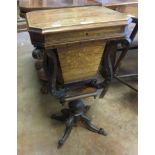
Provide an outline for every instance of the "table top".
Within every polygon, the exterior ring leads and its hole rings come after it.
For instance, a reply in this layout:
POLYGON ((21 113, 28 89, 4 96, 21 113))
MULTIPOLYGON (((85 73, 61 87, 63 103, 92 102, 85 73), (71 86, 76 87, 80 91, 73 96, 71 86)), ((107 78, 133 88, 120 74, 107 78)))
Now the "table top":
POLYGON ((29 12, 34 10, 38 10, 56 8, 70 7, 87 6, 101 5, 100 2, 95 1, 97 0, 20 0, 19 5, 20 10, 23 12, 29 12))
POLYGON ((95 0, 100 3, 104 6, 108 7, 117 6, 125 5, 138 4, 138 0, 95 0))
POLYGON ((126 15, 101 6, 90 6, 88 7, 83 7, 69 8, 55 9, 49 10, 35 11, 27 13, 26 16, 29 31, 34 32, 45 34, 46 33, 51 33, 69 31, 81 30, 88 29, 114 26, 127 25, 127 24, 130 20, 130 18, 126 15))
POLYGON ((84 6, 88 6, 101 5, 109 7, 123 5, 137 4, 138 2, 138 0, 20 0, 19 5, 19 9, 20 7, 21 12, 29 12, 34 10, 49 9, 54 8, 71 7, 84 6))

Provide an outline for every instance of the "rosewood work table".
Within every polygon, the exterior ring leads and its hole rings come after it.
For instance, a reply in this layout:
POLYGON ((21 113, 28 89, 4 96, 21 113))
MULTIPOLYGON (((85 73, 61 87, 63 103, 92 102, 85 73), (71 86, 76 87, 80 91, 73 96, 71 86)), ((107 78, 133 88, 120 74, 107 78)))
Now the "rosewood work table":
MULTIPOLYGON (((131 36, 132 43, 129 45, 128 46, 130 49, 135 48, 137 49, 138 47, 138 35, 136 35, 136 34, 138 30, 138 0, 55 0, 20 0, 19 2, 18 9, 19 7, 20 16, 25 18, 25 14, 28 12, 34 11, 37 10, 43 10, 59 8, 72 7, 94 6, 97 6, 102 5, 111 9, 118 11, 122 13, 125 13, 135 18, 134 22, 129 26, 130 33, 134 32, 132 33, 135 35, 131 35, 132 37, 131 36)), ((24 18, 19 18, 18 23, 18 32, 25 31, 27 30, 27 25, 24 18)), ((115 70, 123 60, 125 56, 125 55, 123 51, 120 57, 121 57, 118 62, 114 63, 116 64, 115 70)), ((137 77, 137 74, 128 74, 130 75, 120 76, 123 77, 137 77)), ((136 91, 138 91, 131 86, 131 87, 125 82, 120 79, 119 79, 119 81, 125 84, 131 88, 136 91)), ((116 58, 116 54, 113 54, 113 60, 117 59, 116 58)), ((120 51, 120 46, 118 48, 120 51)), ((123 50, 121 47, 121 51, 123 50)), ((127 51, 125 52, 126 54, 127 52, 127 51)), ((114 52, 117 53, 119 52, 114 52)))
POLYGON ((58 98, 62 104, 69 102, 69 109, 63 109, 60 114, 56 114, 52 115, 52 118, 57 120, 66 122, 66 128, 63 137, 59 140, 58 145, 59 149, 62 146, 69 135, 73 127, 78 121, 82 121, 88 130, 103 135, 107 135, 104 129, 95 127, 84 113, 89 109, 80 99, 93 96, 94 97, 100 95, 98 90, 102 89, 101 96, 105 93, 106 87, 112 78, 112 74, 110 54, 113 42, 119 41, 128 37, 127 30, 127 26, 133 20, 126 15, 101 6, 90 6, 86 7, 66 8, 30 12, 26 14, 26 18, 31 41, 35 48, 33 52, 33 56, 36 60, 36 69, 45 73, 43 78, 41 78, 44 84, 42 91, 43 92, 49 91, 54 96, 58 98), (98 74, 102 74, 103 80, 99 81, 97 77, 98 74))

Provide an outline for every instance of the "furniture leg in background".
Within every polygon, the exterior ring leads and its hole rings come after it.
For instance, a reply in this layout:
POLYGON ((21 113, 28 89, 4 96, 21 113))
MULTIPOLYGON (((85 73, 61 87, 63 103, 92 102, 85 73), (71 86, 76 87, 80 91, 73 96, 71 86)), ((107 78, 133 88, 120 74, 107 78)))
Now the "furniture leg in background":
POLYGON ((123 84, 124 84, 135 91, 138 92, 138 90, 123 80, 121 79, 123 78, 132 77, 136 77, 139 75, 135 74, 122 75, 118 75, 119 69, 119 68, 121 65, 121 64, 127 53, 128 51, 129 53, 130 46, 132 43, 137 33, 138 29, 138 19, 136 18, 132 18, 132 23, 136 24, 135 25, 132 32, 129 37, 129 38, 124 39, 119 41, 116 41, 112 46, 114 47, 112 51, 111 49, 111 57, 113 72, 113 77, 117 80, 123 84), (116 56, 118 51, 117 50, 117 45, 120 44, 121 44, 122 48, 119 52, 120 52, 120 54, 118 58, 117 59, 116 61, 116 56))
POLYGON ((121 62, 126 55, 130 47, 130 46, 134 39, 137 33, 138 29, 138 19, 136 18, 132 18, 133 21, 131 22, 136 24, 135 25, 135 26, 130 36, 128 36, 130 37, 124 40, 122 40, 118 43, 121 43, 122 47, 122 52, 119 57, 117 61, 117 63, 115 60, 114 64, 115 62, 114 66, 115 64, 114 70, 115 74, 117 70, 121 63, 121 62))

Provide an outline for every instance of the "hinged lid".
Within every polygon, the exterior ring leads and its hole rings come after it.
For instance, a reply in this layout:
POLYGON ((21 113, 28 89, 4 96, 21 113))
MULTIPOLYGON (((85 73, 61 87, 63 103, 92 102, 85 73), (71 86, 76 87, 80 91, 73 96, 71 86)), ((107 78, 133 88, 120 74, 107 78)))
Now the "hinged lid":
POLYGON ((28 26, 29 31, 31 32, 42 33, 40 34, 52 33, 68 31, 76 30, 89 29, 105 27, 117 26, 121 26, 126 25, 130 22, 131 22, 131 18, 126 15, 101 6, 91 6, 87 7, 70 8, 56 9, 30 12, 26 14, 28 26))

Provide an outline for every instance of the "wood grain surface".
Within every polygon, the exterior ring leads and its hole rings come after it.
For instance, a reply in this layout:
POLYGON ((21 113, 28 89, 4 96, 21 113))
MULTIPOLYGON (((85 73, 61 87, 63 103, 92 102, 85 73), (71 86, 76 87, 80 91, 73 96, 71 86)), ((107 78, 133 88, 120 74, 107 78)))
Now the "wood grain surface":
POLYGON ((65 31, 78 30, 94 28, 108 27, 120 25, 127 25, 130 19, 129 17, 125 15, 107 8, 99 6, 92 6, 90 7, 85 7, 56 9, 40 11, 35 11, 27 13, 26 18, 27 16, 27 21, 29 29, 29 31, 32 31, 44 34, 45 33, 52 33, 65 31))
POLYGON ((20 0, 19 5, 20 11, 25 13, 28 12, 36 10, 59 8, 68 7, 88 6, 101 5, 108 7, 124 6, 136 4, 138 4, 138 0, 55 0, 57 1, 53 0, 20 0))
POLYGON ((19 5, 20 10, 23 12, 27 12, 36 10, 56 8, 72 7, 87 6, 101 5, 101 3, 96 1, 97 0, 20 0, 19 5))
POLYGON ((105 45, 105 43, 99 44, 86 44, 88 45, 82 44, 77 47, 76 45, 74 46, 67 47, 63 48, 58 48, 58 54, 62 72, 64 83, 69 83, 73 82, 86 80, 88 79, 95 78, 100 64, 104 49, 105 45))
POLYGON ((138 4, 138 0, 95 0, 98 2, 107 7, 117 6, 126 5, 138 4))
MULTIPOLYGON (((111 9, 116 10, 122 13, 126 13, 130 15, 134 16, 138 18, 138 0, 64 0, 60 0, 54 1, 56 0, 20 0, 20 2, 18 6, 19 10, 20 10, 19 13, 20 16, 25 18, 27 12, 30 12, 36 10, 44 10, 57 8, 72 7, 78 7, 91 6, 102 5, 111 9)), ((19 31, 27 30, 26 24, 25 22, 23 23, 19 23, 18 30, 19 31), (24 26, 24 30, 23 28, 24 26)))
POLYGON ((32 44, 37 47, 37 46, 45 48, 45 54, 47 49, 56 48, 61 69, 62 73, 63 80, 65 84, 89 79, 93 79, 96 77, 104 50, 107 40, 116 39, 123 39, 126 35, 126 29, 127 25, 131 22, 131 18, 126 15, 101 6, 91 6, 87 7, 67 8, 60 9, 56 9, 39 11, 35 11, 27 13, 27 21, 30 35, 32 44))

